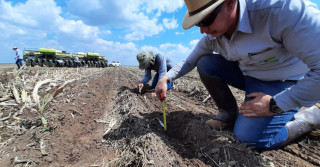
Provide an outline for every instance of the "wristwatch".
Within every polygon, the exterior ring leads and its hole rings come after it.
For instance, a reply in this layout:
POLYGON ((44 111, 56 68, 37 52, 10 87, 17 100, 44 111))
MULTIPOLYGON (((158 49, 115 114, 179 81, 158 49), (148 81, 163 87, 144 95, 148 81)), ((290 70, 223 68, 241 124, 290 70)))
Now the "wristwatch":
POLYGON ((274 113, 275 114, 281 114, 285 112, 286 111, 284 111, 278 106, 273 98, 271 98, 270 101, 270 111, 274 113))

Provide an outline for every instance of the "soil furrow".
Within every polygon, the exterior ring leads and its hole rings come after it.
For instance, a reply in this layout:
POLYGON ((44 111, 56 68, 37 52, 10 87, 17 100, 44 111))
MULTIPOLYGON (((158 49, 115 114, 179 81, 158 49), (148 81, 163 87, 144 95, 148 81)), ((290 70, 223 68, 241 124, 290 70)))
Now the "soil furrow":
MULTIPOLYGON (((32 75, 33 82, 26 81, 31 92, 36 81, 43 80, 52 73, 60 75, 59 71, 66 73, 65 79, 78 79, 71 84, 66 86, 63 91, 49 103, 44 114, 39 114, 35 105, 28 108, 22 108, 22 105, 0 107, 6 111, 0 110, 1 119, 0 124, 0 167, 11 167, 26 166, 30 167, 47 166, 66 166, 70 167, 87 166, 111 167, 126 166, 148 166, 165 167, 172 166, 176 167, 185 166, 269 166, 320 166, 319 141, 319 135, 303 137, 294 143, 280 149, 270 151, 258 152, 238 143, 231 131, 215 131, 205 125, 206 120, 213 117, 218 111, 211 97, 204 102, 202 101, 208 97, 208 93, 201 82, 195 70, 183 77, 175 81, 175 86, 168 93, 166 101, 167 131, 165 132, 159 121, 163 122, 162 103, 149 92, 151 80, 144 88, 140 96, 137 89, 137 85, 144 75, 144 71, 134 67, 122 67, 118 68, 90 69, 83 68, 70 70, 56 68, 42 71, 38 68, 27 69, 20 75, 32 75), (16 118, 12 118, 8 115, 20 112, 21 109, 23 113, 16 118), (47 119, 47 129, 41 122, 41 115, 47 119)), ((239 105, 243 100, 244 96, 243 91, 231 88, 239 105)), ((2 87, 6 87, 8 79, 3 76, 2 87)), ((18 84, 26 82, 15 81, 16 87, 21 88, 18 84)), ((40 94, 45 95, 46 88, 40 90, 40 94)), ((0 92, 11 93, 7 89, 0 92)), ((28 78, 22 76, 16 78, 28 78)))

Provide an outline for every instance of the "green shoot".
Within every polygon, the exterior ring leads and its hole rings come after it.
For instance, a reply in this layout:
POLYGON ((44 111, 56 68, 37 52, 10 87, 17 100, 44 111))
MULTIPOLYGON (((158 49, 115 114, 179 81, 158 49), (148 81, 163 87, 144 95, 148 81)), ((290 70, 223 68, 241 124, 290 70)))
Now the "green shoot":
POLYGON ((42 105, 40 107, 40 112, 43 113, 44 109, 44 108, 46 105, 48 100, 49 94, 46 94, 42 102, 42 105))
POLYGON ((47 120, 43 117, 41 117, 42 124, 44 125, 44 128, 47 128, 47 120))

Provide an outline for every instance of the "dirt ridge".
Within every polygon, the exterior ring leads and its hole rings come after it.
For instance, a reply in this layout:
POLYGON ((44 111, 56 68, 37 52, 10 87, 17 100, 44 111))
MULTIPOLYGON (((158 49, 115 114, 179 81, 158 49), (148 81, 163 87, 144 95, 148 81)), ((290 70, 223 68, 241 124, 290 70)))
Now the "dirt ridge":
MULTIPOLYGON (((48 129, 44 129, 39 114, 34 106, 30 108, 24 108, 20 105, 11 106, 0 106, 0 122, 0 167, 7 167, 30 166, 34 167, 43 166, 57 167, 64 166, 70 167, 89 166, 109 167, 128 166, 161 166, 165 167, 172 166, 237 166, 320 166, 319 135, 309 135, 301 138, 286 147, 271 151, 257 152, 237 142, 231 131, 215 131, 205 125, 205 121, 217 115, 217 108, 211 98, 204 102, 208 95, 195 70, 186 76, 175 81, 175 86, 168 93, 166 101, 168 132, 164 131, 157 119, 163 119, 161 102, 155 97, 151 95, 150 86, 146 85, 140 96, 137 90, 137 83, 142 79, 144 72, 136 67, 121 67, 119 68, 91 69, 76 69, 69 71, 75 73, 67 78, 75 77, 75 81, 65 87, 63 91, 48 104, 44 115, 48 122, 48 129), (18 120, 12 118, 4 119, 11 113, 17 113, 23 111, 18 120)), ((27 78, 28 74, 37 74, 40 78, 51 73, 58 73, 61 68, 43 70, 35 69, 27 69, 18 74, 22 78, 27 78)), ((243 100, 243 91, 231 88, 239 105, 243 100)), ((3 75, 1 82, 4 88, 8 84, 7 75, 3 75)), ((46 89, 41 89, 40 93, 45 94, 46 89)), ((6 69, 5 74, 12 69, 6 69)), ((36 83, 27 83, 33 85, 36 83)))

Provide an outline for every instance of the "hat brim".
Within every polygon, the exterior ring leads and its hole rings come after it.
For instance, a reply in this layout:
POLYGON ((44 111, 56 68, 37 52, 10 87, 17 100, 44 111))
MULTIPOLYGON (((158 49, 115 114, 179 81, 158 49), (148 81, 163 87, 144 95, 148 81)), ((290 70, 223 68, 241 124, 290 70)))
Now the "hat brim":
POLYGON ((191 15, 190 17, 188 10, 186 13, 184 17, 184 19, 182 25, 184 30, 190 29, 192 27, 199 22, 206 16, 210 13, 218 6, 223 2, 225 1, 223 0, 218 0, 218 1, 205 9, 198 13, 194 15, 191 15))

